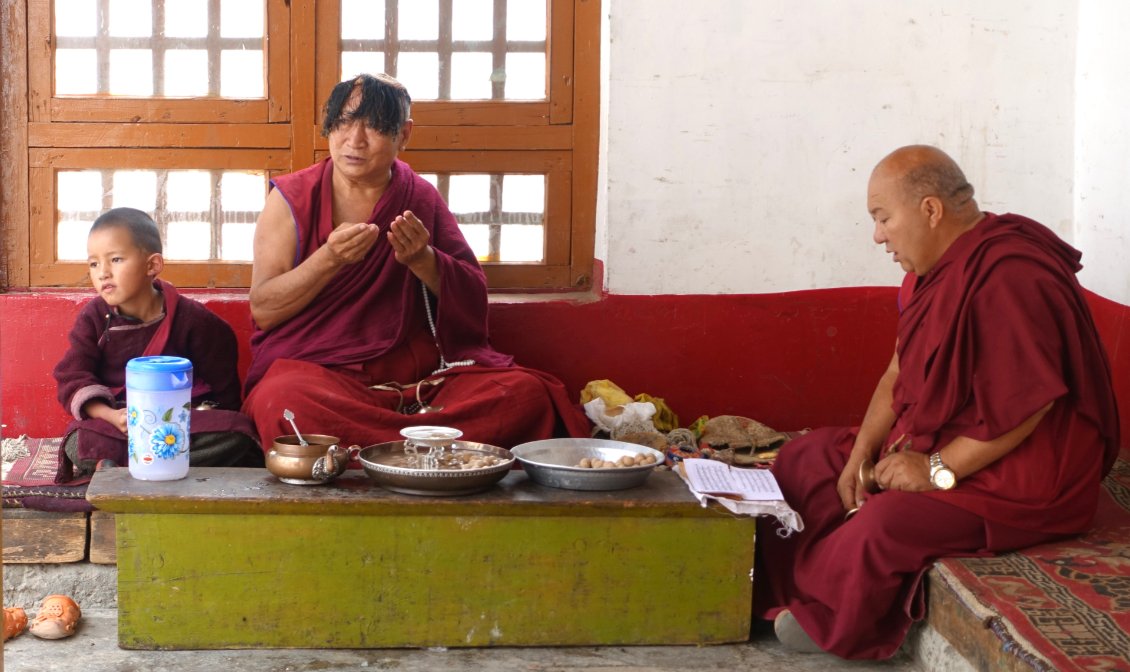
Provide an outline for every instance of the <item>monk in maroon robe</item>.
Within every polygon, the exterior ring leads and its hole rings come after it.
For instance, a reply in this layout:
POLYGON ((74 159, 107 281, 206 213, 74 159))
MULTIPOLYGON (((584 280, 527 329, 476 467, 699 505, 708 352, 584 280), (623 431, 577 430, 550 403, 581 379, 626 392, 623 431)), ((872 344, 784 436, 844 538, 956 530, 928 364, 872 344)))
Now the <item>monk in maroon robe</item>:
POLYGON ((250 303, 255 324, 244 411, 255 421, 265 450, 280 435, 294 433, 283 417, 284 408, 294 411, 301 431, 333 435, 350 444, 365 445, 399 439, 399 430, 410 425, 443 425, 462 429, 464 439, 504 446, 559 435, 588 436, 590 424, 559 381, 546 373, 515 366, 512 357, 493 350, 488 341, 486 276, 437 190, 396 158, 411 136, 410 99, 404 87, 390 77, 363 75, 337 85, 327 102, 323 134, 329 138, 330 158, 298 172, 276 178, 257 226, 250 303))
POLYGON ((824 650, 845 658, 886 658, 896 653, 913 621, 924 617, 921 575, 941 556, 999 553, 1086 531, 1096 510, 1100 483, 1118 455, 1119 429, 1107 358, 1076 277, 1081 255, 1043 226, 1022 216, 981 213, 960 167, 936 147, 911 146, 895 151, 876 166, 869 183, 868 206, 876 224, 874 237, 908 273, 902 286, 896 350, 859 427, 816 430, 786 445, 773 469, 785 497, 804 519, 805 531, 783 539, 768 522, 759 523, 755 600, 755 614, 772 619, 778 636, 786 646, 798 651, 824 650))

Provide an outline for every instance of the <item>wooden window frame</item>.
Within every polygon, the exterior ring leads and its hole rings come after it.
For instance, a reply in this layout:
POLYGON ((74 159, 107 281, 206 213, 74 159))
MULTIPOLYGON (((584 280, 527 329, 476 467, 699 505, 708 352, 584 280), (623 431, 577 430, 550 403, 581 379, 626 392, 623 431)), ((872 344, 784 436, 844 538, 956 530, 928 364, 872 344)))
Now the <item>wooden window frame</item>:
MULTIPOLYGON (((51 26, 50 0, 18 0, 7 7, 2 28, 7 38, 0 60, 6 72, 28 72, 10 85, 13 104, 4 107, 0 128, 4 157, 0 190, 0 287, 87 286, 85 264, 55 261, 55 173, 60 170, 91 168, 191 168, 265 170, 271 176, 299 169, 325 156, 328 147, 320 132, 321 105, 338 78, 340 3, 328 0, 267 0, 267 91, 263 100, 199 100, 53 96, 51 42, 35 38, 51 26)), ((465 101, 424 101, 413 104, 414 133, 403 158, 421 172, 458 173, 540 173, 546 175, 546 253, 544 263, 490 262, 484 264, 491 291, 570 290, 591 288, 597 180, 600 4, 598 0, 550 0, 548 19, 547 100, 537 102, 465 101), (567 26, 572 40, 556 38, 553 27, 567 26)), ((181 286, 246 288, 251 280, 249 262, 182 262, 168 263, 164 277, 181 286)))

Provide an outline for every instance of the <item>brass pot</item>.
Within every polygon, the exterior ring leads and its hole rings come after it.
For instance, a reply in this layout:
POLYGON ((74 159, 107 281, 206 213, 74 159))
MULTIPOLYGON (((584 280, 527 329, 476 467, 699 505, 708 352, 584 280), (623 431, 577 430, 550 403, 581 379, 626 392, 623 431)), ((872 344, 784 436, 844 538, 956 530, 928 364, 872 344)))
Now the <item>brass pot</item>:
POLYGON ((296 435, 286 435, 276 438, 266 456, 266 468, 284 483, 300 485, 316 485, 326 483, 341 475, 347 469, 351 456, 355 458, 360 449, 357 445, 347 449, 339 447, 339 438, 334 436, 311 434, 302 434, 308 445, 302 446, 296 435))

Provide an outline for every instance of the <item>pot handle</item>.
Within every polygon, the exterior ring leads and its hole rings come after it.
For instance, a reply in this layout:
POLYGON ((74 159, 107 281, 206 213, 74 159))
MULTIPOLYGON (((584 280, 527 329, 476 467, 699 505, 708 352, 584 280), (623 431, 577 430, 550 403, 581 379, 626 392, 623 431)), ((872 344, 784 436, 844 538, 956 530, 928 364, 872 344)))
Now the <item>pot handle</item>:
MULTIPOLYGON (((347 448, 342 448, 337 444, 330 445, 324 458, 319 459, 318 463, 323 464, 326 471, 326 478, 332 478, 338 476, 346 470, 351 460, 356 460, 359 455, 361 448, 359 445, 355 444, 347 448)), ((315 478, 320 478, 320 476, 315 476, 315 478)))
POLYGON ((348 459, 341 459, 341 453, 345 452, 336 443, 328 447, 326 454, 315 461, 312 467, 312 478, 317 481, 325 482, 335 478, 345 471, 348 465, 348 459))

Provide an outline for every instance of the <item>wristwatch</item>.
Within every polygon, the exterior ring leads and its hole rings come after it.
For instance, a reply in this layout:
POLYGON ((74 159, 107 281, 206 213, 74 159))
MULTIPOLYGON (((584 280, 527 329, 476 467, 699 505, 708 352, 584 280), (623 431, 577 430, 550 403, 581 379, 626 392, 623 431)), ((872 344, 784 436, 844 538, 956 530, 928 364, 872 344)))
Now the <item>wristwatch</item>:
POLYGON ((940 452, 931 453, 929 460, 930 468, 930 479, 931 483, 936 489, 943 490, 948 490, 954 487, 956 483, 956 477, 953 471, 942 462, 940 452))

